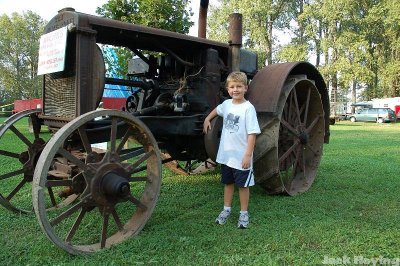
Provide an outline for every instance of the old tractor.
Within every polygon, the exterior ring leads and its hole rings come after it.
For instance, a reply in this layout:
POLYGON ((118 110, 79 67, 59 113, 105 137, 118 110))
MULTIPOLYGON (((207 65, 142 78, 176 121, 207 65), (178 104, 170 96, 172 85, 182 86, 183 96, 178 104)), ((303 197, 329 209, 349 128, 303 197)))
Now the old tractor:
POLYGON ((257 138, 254 156, 255 181, 270 194, 296 195, 307 190, 314 181, 323 151, 323 144, 329 142, 329 98, 325 83, 319 72, 308 62, 295 62, 270 65, 262 69, 257 69, 257 55, 242 48, 242 18, 240 14, 231 14, 229 43, 214 42, 205 38, 205 13, 207 6, 202 5, 199 22, 201 37, 195 37, 80 13, 70 8, 62 9, 46 26, 45 35, 61 28, 67 30, 64 70, 45 74, 43 78, 43 105, 41 109, 24 111, 9 118, 0 128, 0 158, 3 162, 0 177, 0 203, 9 210, 17 212, 31 212, 33 206, 25 204, 27 197, 32 197, 34 212, 43 231, 54 244, 72 254, 92 252, 115 245, 140 232, 152 214, 160 192, 162 164, 171 160, 185 161, 215 159, 222 125, 221 119, 214 119, 212 130, 204 136, 202 129, 204 118, 218 104, 228 98, 224 82, 229 72, 240 70, 251 80, 247 97, 256 108, 262 133, 257 138), (134 53, 132 72, 127 79, 106 78, 106 66, 99 44, 126 48, 134 53), (127 100, 126 111, 97 109, 106 84, 117 84, 135 89, 127 100), (32 130, 25 133, 16 126, 17 121, 27 117, 31 120, 32 130), (10 144, 10 134, 24 145, 23 150, 16 150, 10 144), (168 153, 170 158, 162 159, 161 153, 168 153), (108 143, 100 149, 98 143, 108 143))

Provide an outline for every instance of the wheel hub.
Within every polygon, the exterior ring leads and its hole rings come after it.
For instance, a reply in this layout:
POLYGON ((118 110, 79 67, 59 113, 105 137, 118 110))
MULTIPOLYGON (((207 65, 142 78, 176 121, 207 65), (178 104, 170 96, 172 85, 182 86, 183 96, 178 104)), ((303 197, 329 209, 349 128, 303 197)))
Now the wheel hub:
POLYGON ((46 144, 44 140, 40 139, 35 139, 33 143, 28 149, 28 150, 21 153, 19 157, 19 160, 22 165, 23 163, 24 175, 26 177, 29 182, 33 180, 33 175, 36 164, 39 157, 45 145, 46 144))
POLYGON ((298 132, 298 136, 300 143, 304 145, 308 143, 309 141, 309 135, 306 131, 305 125, 301 124, 296 127, 296 131, 298 132))
POLYGON ((309 141, 309 135, 305 132, 301 132, 299 135, 299 137, 300 143, 304 145, 308 143, 309 141))
MULTIPOLYGON (((112 206, 120 202, 127 201, 130 194, 130 186, 128 180, 129 175, 127 171, 123 168, 121 164, 117 162, 110 162, 110 156, 106 155, 102 161, 98 163, 89 164, 93 170, 93 175, 89 173, 84 174, 86 182, 89 186, 90 192, 94 201, 96 205, 101 206, 112 206)), ((83 194, 86 195, 85 191, 83 194)))
POLYGON ((101 189, 105 195, 109 196, 113 198, 121 198, 123 199, 130 195, 130 186, 128 180, 123 177, 119 175, 115 172, 109 172, 102 178, 101 185, 101 189))

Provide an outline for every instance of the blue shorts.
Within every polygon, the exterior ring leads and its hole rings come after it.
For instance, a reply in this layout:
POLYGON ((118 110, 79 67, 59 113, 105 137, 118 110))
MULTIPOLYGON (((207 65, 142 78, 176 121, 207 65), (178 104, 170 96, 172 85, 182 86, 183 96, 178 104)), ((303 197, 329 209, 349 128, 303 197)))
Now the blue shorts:
POLYGON ((249 187, 254 185, 254 176, 253 171, 252 169, 248 170, 240 170, 232 168, 223 164, 221 166, 221 182, 224 184, 235 184, 239 187, 249 187))

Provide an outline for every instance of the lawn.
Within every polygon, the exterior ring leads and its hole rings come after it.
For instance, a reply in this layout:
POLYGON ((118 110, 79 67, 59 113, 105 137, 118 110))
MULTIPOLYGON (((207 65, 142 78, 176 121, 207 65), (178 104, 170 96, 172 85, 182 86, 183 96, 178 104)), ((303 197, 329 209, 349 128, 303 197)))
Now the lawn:
POLYGON ((379 259, 388 265, 398 265, 400 261, 400 174, 400 123, 383 124, 369 123, 353 123, 345 121, 331 127, 331 143, 324 146, 324 155, 314 183, 308 192, 295 197, 279 196, 268 196, 257 186, 252 189, 250 206, 251 222, 250 228, 246 230, 236 229, 239 200, 236 193, 233 210, 234 214, 225 226, 214 225, 214 219, 222 207, 222 188, 217 170, 204 175, 176 176, 165 169, 160 197, 153 215, 140 234, 110 249, 86 256, 73 256, 58 248, 49 241, 42 232, 34 215, 16 215, 0 207, 0 260, 3 265, 193 265, 318 265, 326 263, 372 264, 372 260, 379 259))

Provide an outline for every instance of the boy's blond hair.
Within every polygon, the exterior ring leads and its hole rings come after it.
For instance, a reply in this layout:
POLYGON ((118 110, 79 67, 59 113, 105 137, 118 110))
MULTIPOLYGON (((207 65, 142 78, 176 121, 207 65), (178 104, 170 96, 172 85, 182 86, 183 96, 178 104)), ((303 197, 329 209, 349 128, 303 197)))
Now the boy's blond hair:
POLYGON ((240 82, 247 86, 247 77, 245 73, 241 72, 231 72, 228 76, 226 80, 225 86, 228 87, 228 84, 231 82, 240 82))

